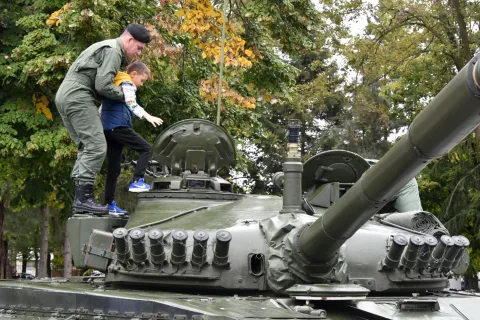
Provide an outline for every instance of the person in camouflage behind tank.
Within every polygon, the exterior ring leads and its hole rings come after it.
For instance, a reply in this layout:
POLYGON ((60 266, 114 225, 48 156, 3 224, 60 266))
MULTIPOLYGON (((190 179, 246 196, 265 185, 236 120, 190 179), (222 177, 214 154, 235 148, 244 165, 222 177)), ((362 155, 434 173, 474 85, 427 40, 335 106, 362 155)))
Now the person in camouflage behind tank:
POLYGON ((78 147, 78 154, 71 175, 75 182, 75 198, 73 206, 73 213, 80 213, 108 214, 108 209, 106 205, 101 205, 96 201, 93 193, 96 176, 100 170, 106 154, 106 142, 95 100, 106 98, 118 101, 124 101, 124 96, 121 90, 112 83, 121 66, 127 65, 127 60, 139 55, 146 44, 150 42, 150 34, 146 28, 138 24, 129 24, 120 37, 99 42, 92 45, 82 52, 69 69, 56 95, 55 103, 65 125, 73 141, 78 147))

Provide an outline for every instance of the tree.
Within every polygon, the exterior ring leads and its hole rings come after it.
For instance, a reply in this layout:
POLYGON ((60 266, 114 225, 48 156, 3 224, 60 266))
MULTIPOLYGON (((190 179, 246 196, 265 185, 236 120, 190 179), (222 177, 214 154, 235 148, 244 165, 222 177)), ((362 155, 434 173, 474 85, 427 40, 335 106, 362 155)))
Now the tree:
POLYGON ((8 197, 8 191, 6 190, 1 190, 2 192, 0 199, 0 279, 4 279, 5 277, 5 271, 8 263, 8 257, 4 243, 3 230, 4 221, 5 217, 8 197))
POLYGON ((17 257, 17 253, 21 254, 22 258, 22 272, 26 272, 27 263, 32 257, 31 253, 39 241, 39 230, 40 210, 36 208, 25 208, 16 212, 9 211, 5 218, 4 231, 4 235, 5 239, 8 239, 11 253, 10 256, 17 257))
POLYGON ((49 253, 48 248, 48 229, 49 207, 50 206, 46 205, 41 208, 41 221, 40 226, 41 234, 40 253, 39 268, 37 276, 41 278, 48 277, 47 266, 48 257, 49 253))
MULTIPOLYGON (((59 119, 53 119, 50 100, 53 100, 52 88, 45 84, 38 82, 33 67, 36 58, 43 59, 55 43, 43 30, 38 30, 26 35, 27 30, 39 29, 47 15, 40 13, 29 15, 34 10, 49 10, 48 5, 55 5, 55 1, 37 1, 30 6, 25 6, 21 3, 8 2, 2 5, 2 21, 0 39, 1 43, 0 80, 3 84, 0 93, 0 167, 6 167, 9 174, 1 177, 6 186, 9 195, 7 205, 12 215, 26 207, 45 205, 50 205, 49 202, 54 201, 53 207, 63 208, 68 201, 65 190, 70 188, 63 177, 58 178, 68 170, 69 160, 74 158, 73 148, 65 130, 61 128, 59 119), (43 41, 38 41, 44 37, 43 41)), ((44 62, 44 67, 50 64, 44 62)))
MULTIPOLYGON (((408 124, 472 57, 478 37, 478 11, 480 3, 476 2, 456 0, 440 1, 382 1, 376 6, 356 6, 354 1, 348 1, 343 4, 344 8, 349 7, 359 11, 367 12, 369 21, 365 35, 359 36, 345 46, 345 53, 351 66, 358 72, 359 78, 356 84, 354 95, 366 91, 373 86, 377 88, 378 96, 389 106, 384 112, 389 121, 384 131, 388 133, 397 128, 408 124)), ((477 208, 479 145, 477 141, 480 132, 477 127, 475 134, 470 136, 447 155, 431 163, 419 177, 419 182, 426 209, 436 213, 453 233, 465 234, 471 241, 471 252, 472 262, 467 273, 467 282, 474 283, 471 278, 479 271, 478 258, 479 241, 478 224, 480 220, 477 208)), ((359 119, 358 114, 354 119, 359 119)))
POLYGON ((3 161, 3 158, 0 158, 0 171, 2 174, 0 177, 0 279, 3 279, 7 276, 9 263, 8 254, 8 248, 7 244, 9 239, 6 235, 4 230, 8 217, 11 213, 10 203, 12 197, 16 196, 21 188, 18 184, 17 174, 22 173, 22 169, 15 166, 18 162, 14 160, 9 162, 3 161))

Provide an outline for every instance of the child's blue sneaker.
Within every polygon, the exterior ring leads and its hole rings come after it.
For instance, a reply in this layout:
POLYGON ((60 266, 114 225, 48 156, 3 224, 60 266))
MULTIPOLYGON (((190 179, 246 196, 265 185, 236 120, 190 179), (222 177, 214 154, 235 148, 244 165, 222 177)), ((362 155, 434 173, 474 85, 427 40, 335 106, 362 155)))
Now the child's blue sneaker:
POLYGON ((130 184, 129 189, 130 192, 144 192, 149 191, 150 187, 150 185, 145 183, 143 178, 141 178, 137 181, 135 181, 130 184))
POLYGON ((115 201, 112 201, 112 203, 108 205, 109 214, 114 215, 125 215, 129 213, 125 210, 120 209, 116 204, 115 201))

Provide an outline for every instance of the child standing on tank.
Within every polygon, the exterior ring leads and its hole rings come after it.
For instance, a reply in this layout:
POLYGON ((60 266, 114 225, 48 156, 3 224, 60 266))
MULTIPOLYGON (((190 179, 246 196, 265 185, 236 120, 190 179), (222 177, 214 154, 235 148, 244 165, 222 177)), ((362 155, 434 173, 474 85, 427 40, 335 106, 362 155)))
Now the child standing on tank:
POLYGON ((122 90, 125 98, 124 102, 116 101, 108 99, 103 99, 100 114, 106 140, 107 144, 107 173, 105 187, 105 201, 108 206, 110 214, 121 215, 128 213, 119 208, 114 201, 117 179, 121 171, 121 159, 123 147, 125 146, 139 153, 133 179, 129 187, 129 192, 141 192, 148 191, 150 186, 144 182, 143 178, 150 158, 151 146, 147 141, 132 129, 132 120, 134 115, 141 119, 145 119, 155 127, 163 123, 162 119, 150 115, 137 103, 136 94, 137 88, 142 86, 145 81, 151 77, 151 73, 148 67, 144 63, 136 61, 130 64, 127 68, 126 72, 119 72, 114 79, 113 84, 122 90))

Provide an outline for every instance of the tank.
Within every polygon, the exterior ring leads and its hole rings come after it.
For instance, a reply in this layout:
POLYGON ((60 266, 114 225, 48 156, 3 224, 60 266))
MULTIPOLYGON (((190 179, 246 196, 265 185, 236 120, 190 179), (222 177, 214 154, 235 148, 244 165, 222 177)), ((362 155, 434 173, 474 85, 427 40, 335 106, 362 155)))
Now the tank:
POLYGON ((219 168, 231 166, 235 160, 235 145, 225 130, 207 120, 191 119, 173 124, 158 136, 153 146, 149 175, 150 191, 138 194, 136 211, 128 217, 75 215, 68 220, 67 228, 75 266, 82 269, 95 269, 105 274, 101 277, 79 277, 66 280, 0 281, 0 318, 137 319, 205 319, 209 318, 356 319, 480 319, 476 306, 480 301, 479 294, 448 290, 449 280, 464 273, 469 265, 468 239, 448 232, 438 219, 421 209, 395 213, 380 211, 399 194, 430 161, 447 153, 480 123, 480 90, 475 84, 480 72, 474 57, 414 120, 405 136, 381 159, 373 165, 358 155, 344 150, 323 152, 303 163, 296 154, 298 129, 292 125, 289 137, 289 154, 283 165, 283 171, 274 175, 273 183, 283 190, 283 196, 235 194, 231 183, 218 175, 219 168))

